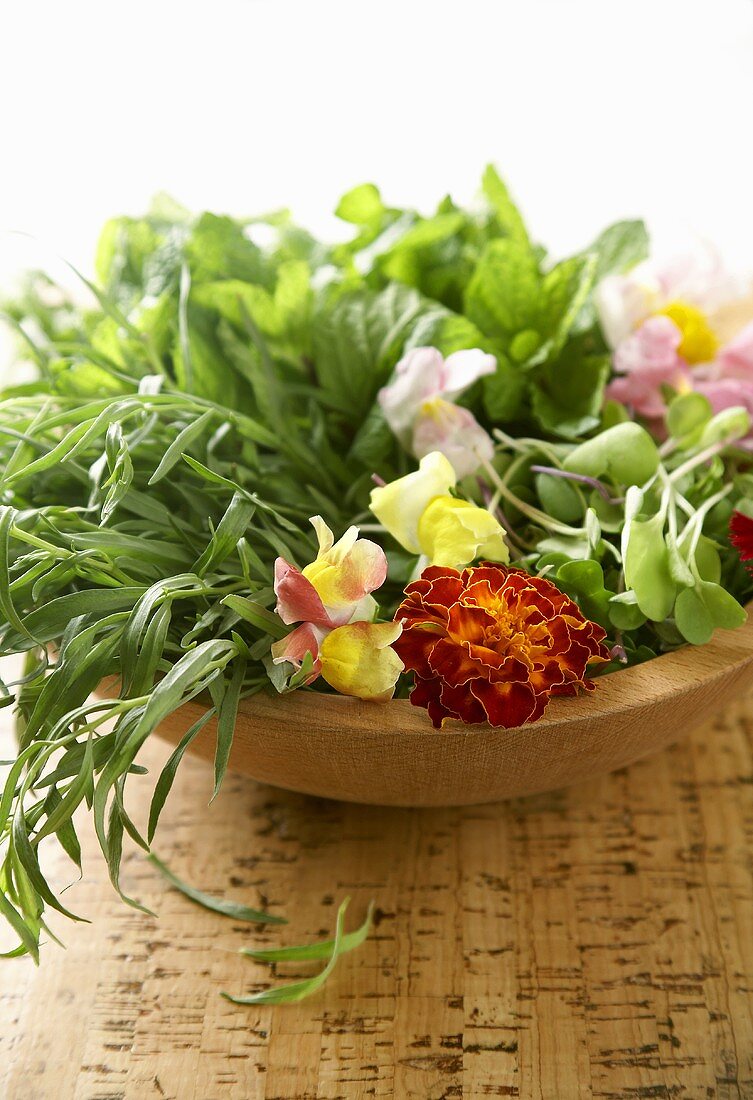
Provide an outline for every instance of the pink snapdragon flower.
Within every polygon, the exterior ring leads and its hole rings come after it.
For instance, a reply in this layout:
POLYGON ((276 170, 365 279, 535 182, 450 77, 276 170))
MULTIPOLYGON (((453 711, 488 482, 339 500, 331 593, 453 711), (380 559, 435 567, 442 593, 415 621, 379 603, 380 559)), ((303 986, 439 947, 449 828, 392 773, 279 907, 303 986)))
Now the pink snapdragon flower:
POLYGON ((383 702, 392 696, 402 663, 390 646, 401 631, 394 623, 374 623, 377 605, 372 593, 385 582, 388 561, 382 548, 369 540, 358 538, 358 528, 352 525, 337 543, 332 532, 319 515, 310 520, 317 534, 319 549, 316 559, 301 571, 281 557, 276 558, 274 588, 277 597, 276 614, 288 625, 299 624, 286 636, 273 644, 271 653, 275 665, 287 662, 299 669, 309 653, 313 663, 307 683, 311 683, 320 675, 341 693, 383 702))
POLYGON ((455 405, 453 401, 482 376, 495 373, 496 358, 477 349, 455 352, 446 358, 434 347, 420 347, 409 351, 397 365, 392 381, 379 392, 378 400, 388 424, 403 446, 420 459, 432 452, 441 452, 449 459, 459 479, 476 471, 479 465, 493 456, 493 442, 469 410, 455 405))

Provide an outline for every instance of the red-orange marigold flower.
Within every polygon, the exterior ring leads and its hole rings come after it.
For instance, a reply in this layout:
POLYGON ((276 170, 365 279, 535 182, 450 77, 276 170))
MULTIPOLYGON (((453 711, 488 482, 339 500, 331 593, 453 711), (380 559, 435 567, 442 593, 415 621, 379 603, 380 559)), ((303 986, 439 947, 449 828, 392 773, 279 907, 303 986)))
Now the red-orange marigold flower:
POLYGON ((550 581, 521 571, 487 563, 460 571, 450 568, 430 567, 404 590, 406 597, 394 616, 404 627, 394 647, 408 670, 417 674, 410 698, 414 705, 426 707, 435 728, 447 717, 468 723, 489 722, 492 726, 512 727, 541 718, 551 695, 575 695, 580 688, 591 690, 594 684, 584 676, 589 663, 608 660, 604 629, 584 617, 576 604, 550 581))

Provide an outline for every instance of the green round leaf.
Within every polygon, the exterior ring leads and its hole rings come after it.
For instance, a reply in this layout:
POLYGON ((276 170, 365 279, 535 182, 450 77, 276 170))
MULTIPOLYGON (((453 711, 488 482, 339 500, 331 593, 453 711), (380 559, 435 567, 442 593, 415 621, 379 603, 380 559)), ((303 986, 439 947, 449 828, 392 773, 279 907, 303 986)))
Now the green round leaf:
POLYGON ((610 428, 577 447, 567 456, 563 464, 566 470, 598 478, 605 477, 617 485, 642 485, 656 473, 660 458, 655 442, 645 429, 633 422, 625 422, 610 428))
POLYGON ((700 439, 700 447, 704 448, 722 442, 732 442, 742 438, 751 432, 751 419, 747 409, 741 406, 735 406, 721 411, 710 420, 704 429, 700 439))
POLYGON ((612 625, 617 629, 623 631, 631 631, 640 628, 646 621, 646 617, 641 611, 637 604, 621 603, 616 603, 612 601, 609 606, 609 619, 612 625))
POLYGON ((677 598, 675 606, 675 622, 678 630, 687 641, 693 644, 705 644, 712 636, 715 624, 705 602, 694 588, 687 588, 680 592, 677 598))
POLYGON ((664 519, 658 514, 646 520, 633 519, 630 526, 624 561, 625 578, 627 586, 635 591, 638 605, 647 618, 660 623, 669 616, 675 601, 676 583, 670 571, 669 554, 663 533, 664 519))
POLYGON ((542 508, 548 515, 564 523, 575 523, 583 517, 583 509, 578 493, 571 483, 565 479, 548 474, 536 474, 536 488, 542 508))
POLYGON ((696 391, 676 395, 670 403, 666 417, 667 430, 674 439, 683 439, 701 431, 710 420, 713 414, 712 406, 706 397, 696 391))
POLYGON ((719 585, 703 581, 699 587, 701 596, 715 627, 726 629, 734 629, 740 626, 746 621, 747 615, 745 610, 732 595, 719 585))
POLYGON ((718 584, 721 577, 721 560, 716 546, 712 540, 702 535, 699 540, 695 553, 695 565, 702 580, 718 584))

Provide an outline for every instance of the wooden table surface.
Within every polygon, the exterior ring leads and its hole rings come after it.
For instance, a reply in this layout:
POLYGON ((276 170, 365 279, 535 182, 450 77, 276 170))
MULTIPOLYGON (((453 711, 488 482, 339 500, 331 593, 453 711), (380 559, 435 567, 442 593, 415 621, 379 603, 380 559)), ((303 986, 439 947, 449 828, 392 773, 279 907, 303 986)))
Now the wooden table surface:
MULTIPOLYGON (((176 872, 196 886, 287 914, 289 926, 262 930, 206 913, 169 888, 138 851, 130 851, 122 875, 126 888, 159 913, 159 920, 124 907, 113 894, 88 832, 84 878, 66 896, 93 924, 61 927, 68 951, 47 944, 38 971, 28 959, 0 962, 0 1095, 7 1100, 250 1100, 380 1097, 519 1097, 546 1100, 753 1097, 753 763, 748 699, 680 745, 615 774, 566 791, 498 805, 431 811, 387 810, 316 801, 232 776, 209 811, 210 768, 187 758, 167 806, 155 848, 176 872), (288 964, 271 971, 236 954, 241 945, 295 943, 331 933, 338 900, 351 894, 350 927, 361 920, 370 897, 377 901, 377 928, 359 952, 343 958, 325 990, 297 1006, 238 1008, 220 998, 219 991, 247 992, 297 972, 288 964)), ((144 820, 149 781, 138 779, 130 795, 137 819, 144 820)), ((158 768, 169 750, 157 740, 144 753, 150 767, 158 768)), ((53 874, 61 885, 71 878, 70 864, 52 857, 53 874)))

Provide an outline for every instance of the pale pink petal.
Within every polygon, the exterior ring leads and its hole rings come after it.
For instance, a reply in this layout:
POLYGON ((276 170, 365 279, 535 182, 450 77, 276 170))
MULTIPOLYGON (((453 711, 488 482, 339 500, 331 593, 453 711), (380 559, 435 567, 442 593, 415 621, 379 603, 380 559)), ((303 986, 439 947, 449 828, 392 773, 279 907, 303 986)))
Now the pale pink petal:
POLYGON ((614 349, 625 339, 662 304, 659 298, 659 284, 655 275, 646 264, 641 264, 626 275, 610 275, 600 282, 595 291, 594 299, 603 333, 609 346, 614 349))
POLYGON ((412 444, 413 452, 419 459, 433 452, 440 452, 450 461, 457 477, 461 478, 475 472, 483 461, 488 461, 493 457, 494 447, 491 439, 469 410, 441 399, 436 399, 424 405, 415 423, 412 444))
POLYGON ((387 576, 387 559, 384 551, 378 544, 366 539, 359 539, 341 562, 339 588, 344 600, 357 601, 367 594, 381 587, 387 576))
POLYGON ((308 622, 328 626, 332 625, 320 597, 312 583, 297 569, 280 556, 275 561, 274 591, 277 596, 276 612, 284 623, 308 622))
POLYGON ((740 296, 742 289, 741 279, 727 271, 718 250, 707 242, 700 242, 692 251, 655 265, 663 304, 680 301, 692 304, 706 312, 712 311, 731 299, 740 296))
POLYGON ((420 406, 425 400, 439 392, 444 364, 442 354, 434 347, 418 347, 409 352, 398 362, 391 382, 378 393, 378 400, 386 420, 393 432, 404 444, 407 440, 414 420, 420 406))
POLYGON ((668 379, 685 364, 678 354, 678 349, 682 339, 682 334, 676 324, 666 316, 656 316, 648 319, 633 333, 620 343, 614 354, 614 367, 618 374, 629 374, 635 371, 651 370, 664 373, 668 379))
POLYGON ((605 395, 608 399, 620 402, 645 419, 655 420, 663 418, 666 411, 666 405, 660 387, 650 373, 635 372, 629 376, 621 376, 613 379, 606 388, 605 395))
POLYGON ((753 322, 750 322, 728 343, 720 350, 717 359, 717 369, 720 376, 728 378, 753 379, 753 322))
MULTIPOLYGON (((716 380, 698 382, 694 388, 700 393, 707 397, 715 413, 734 407, 743 406, 753 416, 753 379, 748 380, 736 379, 720 379, 716 380)), ((753 433, 737 444, 753 450, 753 433)))
POLYGON ((303 623, 285 637, 273 643, 270 651, 275 664, 286 662, 293 664, 295 668, 300 668, 305 658, 307 653, 311 653, 314 662, 311 675, 307 678, 306 683, 310 683, 317 678, 321 670, 321 663, 319 657, 320 643, 326 632, 317 630, 309 623, 303 623))
POLYGON ((680 331, 670 319, 664 316, 657 316, 645 321, 638 330, 619 345, 614 357, 614 364, 619 376, 611 382, 606 391, 607 397, 621 402, 648 419, 662 418, 666 409, 662 388, 683 389, 690 388, 691 374, 685 362, 678 354, 677 350, 682 338, 680 331))
POLYGON ((447 398, 453 398, 458 396, 480 378, 486 375, 495 374, 497 367, 497 362, 494 356, 486 353, 479 349, 470 349, 456 352, 447 357, 445 361, 442 376, 442 384, 438 393, 447 398))

